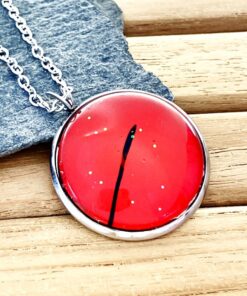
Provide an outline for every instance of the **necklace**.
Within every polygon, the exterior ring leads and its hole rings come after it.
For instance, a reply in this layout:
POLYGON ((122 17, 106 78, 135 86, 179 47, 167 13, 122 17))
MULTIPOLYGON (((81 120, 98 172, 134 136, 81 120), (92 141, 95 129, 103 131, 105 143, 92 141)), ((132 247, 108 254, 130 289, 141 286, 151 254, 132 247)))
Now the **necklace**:
POLYGON ((52 78, 60 88, 61 94, 48 92, 46 98, 41 97, 32 85, 15 58, 11 57, 8 49, 0 45, 0 60, 4 61, 15 76, 16 74, 18 85, 28 93, 30 103, 35 107, 43 108, 49 112, 59 112, 63 110, 72 110, 71 114, 58 131, 53 140, 51 158, 51 171, 53 183, 58 196, 67 209, 76 219, 89 228, 99 233, 112 238, 128 240, 144 240, 154 238, 170 232, 179 226, 194 213, 201 203, 206 190, 209 174, 208 156, 205 143, 197 127, 185 113, 173 103, 157 95, 135 90, 118 90, 97 95, 85 101, 75 109, 72 94, 73 90, 62 77, 62 72, 44 52, 43 48, 39 46, 24 18, 20 16, 18 8, 12 4, 12 0, 2 0, 1 5, 8 10, 9 17, 13 19, 22 36, 23 40, 30 45, 33 56, 41 62, 42 67, 50 73, 52 78))

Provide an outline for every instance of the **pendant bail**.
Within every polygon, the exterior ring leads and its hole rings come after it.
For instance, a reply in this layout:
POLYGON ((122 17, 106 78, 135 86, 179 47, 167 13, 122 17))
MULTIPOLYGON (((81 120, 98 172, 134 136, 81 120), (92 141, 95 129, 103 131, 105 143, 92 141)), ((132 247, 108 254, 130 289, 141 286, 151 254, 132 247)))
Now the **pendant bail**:
POLYGON ((47 92, 47 93, 52 99, 56 99, 60 101, 65 105, 68 110, 74 110, 75 108, 74 104, 73 103, 72 93, 73 89, 72 87, 65 87, 67 88, 61 87, 62 96, 52 92, 47 92))

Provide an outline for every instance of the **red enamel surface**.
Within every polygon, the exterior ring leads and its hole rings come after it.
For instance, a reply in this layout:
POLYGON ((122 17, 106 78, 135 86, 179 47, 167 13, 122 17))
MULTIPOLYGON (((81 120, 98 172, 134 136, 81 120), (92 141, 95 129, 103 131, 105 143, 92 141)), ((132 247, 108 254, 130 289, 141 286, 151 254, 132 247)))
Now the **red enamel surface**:
POLYGON ((117 197, 116 205, 112 227, 123 230, 145 230, 163 226, 186 210, 199 191, 203 181, 204 169, 204 152, 199 138, 193 127, 181 113, 167 102, 148 94, 128 92, 119 92, 105 95, 80 108, 65 127, 58 144, 58 165, 61 182, 64 189, 81 211, 93 220, 108 226, 114 191, 119 173, 120 165, 125 165, 117 197), (123 150, 129 131, 136 124, 136 131, 124 163, 123 162, 123 150))

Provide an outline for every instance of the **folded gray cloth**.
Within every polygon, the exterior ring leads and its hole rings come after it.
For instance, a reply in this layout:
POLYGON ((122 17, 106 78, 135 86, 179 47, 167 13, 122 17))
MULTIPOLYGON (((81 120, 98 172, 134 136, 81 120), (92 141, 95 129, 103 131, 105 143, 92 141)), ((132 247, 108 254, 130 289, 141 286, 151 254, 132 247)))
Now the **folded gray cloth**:
MULTIPOLYGON (((98 93, 121 88, 127 88, 143 90, 162 95, 168 99, 172 99, 172 95, 167 87, 163 85, 159 79, 152 74, 147 72, 139 65, 134 62, 128 51, 128 46, 122 32, 121 10, 110 0, 65 0, 61 1, 51 0, 14 0, 22 15, 26 20, 39 44, 43 47, 47 56, 51 57, 57 66, 62 70, 63 76, 67 82, 74 89, 73 96, 77 106, 84 100, 98 93)), ((0 61, 0 157, 41 142, 50 141, 69 113, 65 111, 58 113, 50 114, 43 110, 30 105, 27 94, 18 85, 16 79, 4 62, 0 61)), ((0 5, 0 44, 10 50, 10 54, 16 58, 20 65, 24 68, 24 72, 29 78, 32 85, 36 88, 38 93, 44 96, 47 91, 58 92, 58 87, 51 79, 49 74, 42 68, 39 62, 32 57, 30 48, 21 38, 20 34, 4 8, 0 5)))

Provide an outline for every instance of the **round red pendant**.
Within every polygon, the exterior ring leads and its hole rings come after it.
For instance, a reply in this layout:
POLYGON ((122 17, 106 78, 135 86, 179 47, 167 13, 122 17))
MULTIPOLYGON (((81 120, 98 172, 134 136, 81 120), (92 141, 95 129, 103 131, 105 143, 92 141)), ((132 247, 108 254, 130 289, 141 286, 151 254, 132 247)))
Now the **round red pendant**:
MULTIPOLYGON (((198 203, 195 208, 197 208, 202 198, 202 190, 205 191, 206 173, 206 155, 205 148, 198 130, 188 117, 180 109, 170 102, 154 95, 136 91, 117 91, 100 95, 85 102, 72 114, 57 135, 55 142, 54 152, 55 172, 59 186, 58 194, 63 194, 77 211, 87 220, 93 229, 99 225, 106 229, 127 232, 137 232, 150 231, 170 224, 183 215, 183 221, 194 203, 198 203)), ((107 235, 104 231, 98 231, 107 235)))

